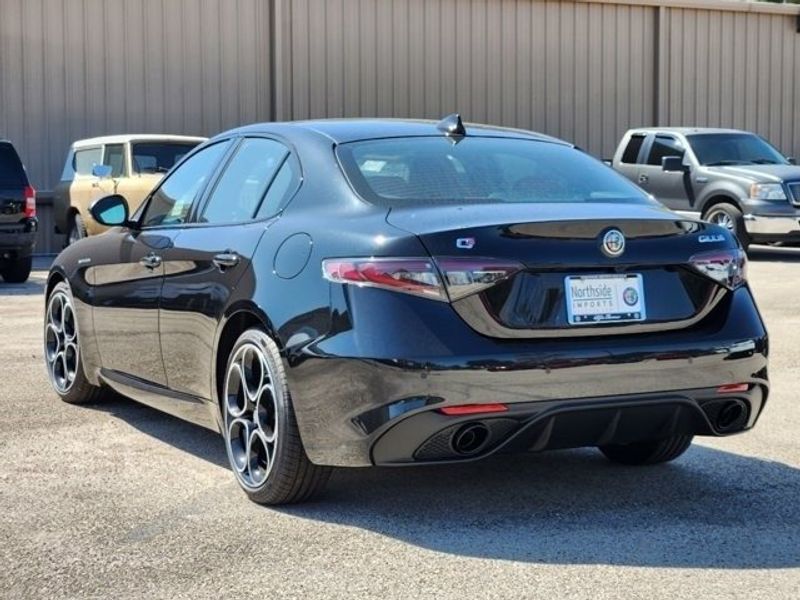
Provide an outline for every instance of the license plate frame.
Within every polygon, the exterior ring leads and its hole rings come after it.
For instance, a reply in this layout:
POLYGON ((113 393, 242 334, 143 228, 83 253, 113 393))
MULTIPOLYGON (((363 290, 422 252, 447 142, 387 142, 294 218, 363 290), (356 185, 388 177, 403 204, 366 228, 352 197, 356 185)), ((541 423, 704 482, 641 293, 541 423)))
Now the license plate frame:
POLYGON ((567 318, 567 322, 571 326, 642 322, 647 319, 643 277, 637 273, 622 273, 618 274, 569 275, 564 278, 567 318))

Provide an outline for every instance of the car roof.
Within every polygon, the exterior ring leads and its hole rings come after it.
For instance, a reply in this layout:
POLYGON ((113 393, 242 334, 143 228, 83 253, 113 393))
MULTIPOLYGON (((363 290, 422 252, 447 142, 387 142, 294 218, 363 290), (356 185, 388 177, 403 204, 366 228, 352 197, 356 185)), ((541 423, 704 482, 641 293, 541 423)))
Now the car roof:
POLYGON ((116 144, 125 143, 133 141, 156 141, 179 142, 189 142, 202 143, 208 139, 204 137, 176 135, 168 134, 120 134, 83 139, 74 141, 72 145, 75 148, 105 144, 116 144))
POLYGON ((736 129, 726 128, 692 127, 647 127, 643 128, 635 128, 628 131, 633 134, 640 133, 644 134, 655 133, 675 133, 684 135, 695 134, 750 134, 751 132, 736 129))
MULTIPOLYGON (((438 121, 386 118, 347 118, 345 119, 327 119, 265 123, 259 123, 236 129, 229 133, 271 133, 291 137, 292 132, 305 131, 322 136, 337 144, 362 140, 407 137, 444 136, 443 132, 437 128, 438 121)), ((484 136, 540 140, 568 145, 567 142, 545 135, 525 130, 470 123, 465 123, 467 137, 478 134, 484 136)))

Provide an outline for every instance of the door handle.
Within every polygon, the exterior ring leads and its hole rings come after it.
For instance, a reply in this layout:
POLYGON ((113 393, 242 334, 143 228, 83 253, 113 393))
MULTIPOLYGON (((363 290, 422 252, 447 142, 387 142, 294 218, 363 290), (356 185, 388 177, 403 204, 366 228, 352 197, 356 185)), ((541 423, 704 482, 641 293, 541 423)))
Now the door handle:
POLYGON ((154 253, 152 252, 140 259, 140 264, 149 269, 154 269, 160 266, 162 262, 162 258, 154 253))
POLYGON ((240 258, 237 253, 229 250, 218 254, 213 257, 212 261, 217 268, 222 271, 235 266, 239 263, 240 258))
POLYGON ((639 183, 646 183, 650 180, 649 179, 648 175, 644 174, 640 174, 638 178, 639 183))

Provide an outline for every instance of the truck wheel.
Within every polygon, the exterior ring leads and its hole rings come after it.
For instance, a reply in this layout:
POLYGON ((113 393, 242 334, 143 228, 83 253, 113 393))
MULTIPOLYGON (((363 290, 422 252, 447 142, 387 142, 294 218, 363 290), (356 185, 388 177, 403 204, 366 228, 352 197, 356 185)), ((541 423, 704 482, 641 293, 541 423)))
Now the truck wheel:
POLYGON ((87 235, 85 225, 80 214, 76 213, 70 220, 67 241, 67 245, 70 245, 86 237, 87 235))
POLYGON ((28 257, 18 258, 0 270, 0 274, 7 283, 24 283, 29 277, 32 267, 32 256, 26 256, 28 257))
POLYGON ((629 465, 647 465, 668 462, 677 458, 685 452, 691 445, 693 436, 689 435, 679 435, 664 439, 621 445, 607 445, 599 448, 604 455, 613 462, 629 465))
POLYGON ((726 228, 736 235, 746 252, 752 240, 746 230, 742 212, 735 206, 727 202, 721 202, 710 207, 703 216, 703 220, 726 228))

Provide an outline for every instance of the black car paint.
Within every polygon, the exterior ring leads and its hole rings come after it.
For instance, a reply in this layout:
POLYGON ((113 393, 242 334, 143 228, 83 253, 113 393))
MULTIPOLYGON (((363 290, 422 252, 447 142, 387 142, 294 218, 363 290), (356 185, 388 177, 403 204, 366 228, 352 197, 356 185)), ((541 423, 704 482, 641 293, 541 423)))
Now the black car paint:
POLYGON ((25 212, 25 189, 30 185, 26 171, 13 145, 8 141, 0 140, 0 268, 4 262, 27 257, 32 253, 38 228, 38 219, 34 217, 26 217, 25 212))
MULTIPOLYGON (((201 223, 141 230, 119 227, 66 248, 53 264, 48 289, 60 278, 70 281, 78 312, 84 369, 90 382, 106 384, 138 400, 207 427, 219 428, 218 394, 225 355, 219 351, 243 322, 263 326, 281 348, 303 443, 313 463, 362 467, 374 463, 376 442, 397 425, 436 406, 484 402, 520 403, 639 397, 661 393, 696 403, 695 389, 711 394, 718 385, 745 381, 759 390, 745 428, 753 427, 767 396, 767 334, 747 286, 728 293, 705 319, 685 329, 641 334, 634 323, 619 331, 595 330, 595 335, 577 340, 556 336, 543 339, 497 339, 475 332, 449 304, 382 290, 330 284, 320 275, 323 258, 354 256, 426 256, 428 252, 456 254, 456 237, 482 228, 481 251, 502 252, 508 245, 495 244, 486 232, 493 228, 503 237, 512 229, 537 232, 528 240, 539 249, 524 259, 528 266, 597 269, 598 263, 612 270, 666 260, 685 262, 692 252, 736 246, 736 241, 720 228, 681 218, 657 206, 495 206, 483 215, 480 207, 393 211, 364 202, 351 189, 334 157, 334 144, 361 138, 440 134, 430 122, 338 121, 250 126, 223 136, 267 135, 290 146, 303 171, 302 185, 280 215, 244 225, 208 225, 201 223), (631 241, 629 253, 619 259, 604 258, 591 236, 563 235, 564 225, 596 218, 626 226, 642 219, 670 223, 683 235, 672 246, 647 237, 631 241), (216 254, 232 252, 241 258, 233 269, 221 269, 213 263, 216 254), (138 261, 153 252, 162 259, 157 269, 144 268, 138 261), (708 247, 697 240, 702 232, 721 235, 723 241, 708 247), (302 248, 304 261, 294 261, 283 249, 302 248), (374 424, 370 430, 359 424, 369 415, 374 424)), ((514 130, 468 128, 468 132, 560 142, 514 130)))

